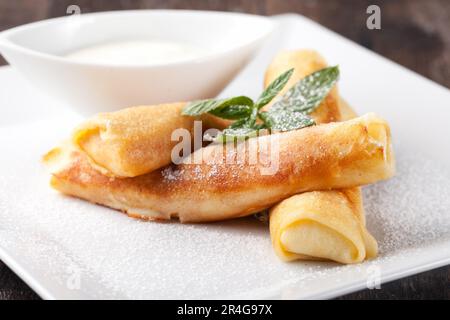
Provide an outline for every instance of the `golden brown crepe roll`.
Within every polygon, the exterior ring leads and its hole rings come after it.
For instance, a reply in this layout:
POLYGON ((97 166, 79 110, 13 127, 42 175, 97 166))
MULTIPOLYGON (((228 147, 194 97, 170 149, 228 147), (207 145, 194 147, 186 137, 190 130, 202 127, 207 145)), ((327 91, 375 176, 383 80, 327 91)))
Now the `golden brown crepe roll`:
MULTIPOLYGON (((128 108, 115 112, 99 114, 79 125, 73 133, 73 144, 87 155, 93 166, 104 174, 119 177, 133 177, 147 173, 167 165, 171 163, 171 150, 178 142, 171 139, 172 132, 176 129, 186 129, 193 132, 195 118, 182 115, 181 112, 186 103, 172 103, 149 106, 140 106, 128 108)), ((219 118, 205 115, 205 120, 202 129, 212 128, 223 129, 228 125, 219 118)))
MULTIPOLYGON (((368 259, 376 257, 378 253, 378 244, 365 227, 365 216, 362 201, 361 187, 356 187, 348 189, 306 192, 286 199, 270 210, 270 234, 275 252, 283 261, 302 260, 331 260, 342 263, 356 263, 368 259)), ((356 114, 346 102, 341 99, 340 104, 341 116, 343 120, 354 118, 356 114)))
POLYGON ((172 166, 133 178, 110 178, 94 170, 84 154, 76 150, 61 149, 50 153, 44 160, 56 168, 53 172, 52 185, 61 192, 124 211, 133 216, 152 219, 169 219, 176 216, 183 222, 212 221, 244 216, 269 207, 280 201, 300 192, 353 187, 371 183, 391 177, 394 173, 394 164, 389 127, 385 121, 372 114, 368 114, 362 117, 344 122, 319 125, 298 130, 253 138, 240 143, 236 147, 226 148, 221 144, 212 144, 195 152, 178 166, 172 166), (268 168, 267 161, 259 161, 254 164, 242 162, 241 159, 249 159, 249 150, 258 150, 258 159, 272 159, 277 168, 270 174, 263 174, 268 168), (275 142, 278 147, 275 160, 271 158, 271 149, 263 147, 275 142), (193 159, 200 159, 200 163, 188 163, 193 159), (235 149, 244 147, 242 155, 235 149))
POLYGON ((183 128, 193 132, 194 118, 180 115, 185 103, 174 103, 149 106, 141 106, 128 108, 115 112, 98 114, 93 118, 86 121, 76 128, 73 134, 73 143, 83 151, 96 169, 99 169, 102 173, 120 177, 131 177, 147 173, 171 163, 171 151, 177 142, 171 140, 171 133, 178 128, 183 128))
POLYGON ((360 262, 367 258, 375 257, 377 253, 377 241, 366 231, 360 188, 353 188, 340 191, 333 190, 327 191, 308 192, 293 196, 281 202, 272 209, 270 215, 270 230, 272 241, 275 251, 280 258, 286 261, 299 259, 308 260, 326 259, 348 264, 360 262))
MULTIPOLYGON (((375 257, 377 253, 377 243, 365 228, 365 224, 361 192, 359 187, 349 189, 307 192, 293 196, 283 201, 271 210, 270 221, 271 236, 275 251, 280 258, 287 261, 300 259, 307 260, 326 259, 346 263, 359 262, 365 258, 375 257), (360 240, 353 243, 343 240, 348 233, 353 235, 353 239, 360 240), (340 237, 336 230, 336 226, 345 231, 340 237), (326 221, 329 225, 320 224, 320 221, 326 221)), ((296 71, 291 79, 292 85, 303 77, 310 73, 327 66, 324 60, 317 52, 309 50, 299 50, 279 53, 270 65, 266 74, 266 86, 279 74, 290 68, 295 68, 296 71)), ((343 99, 339 99, 338 105, 339 112, 335 112, 337 92, 336 87, 329 96, 312 115, 318 123, 347 120, 356 117, 356 113, 352 109, 343 99)), ((291 84, 288 84, 281 94, 288 90, 291 84)))
MULTIPOLYGON (((266 87, 280 75, 285 71, 294 68, 294 71, 288 82, 278 95, 278 97, 283 95, 295 84, 300 80, 305 77, 328 66, 326 62, 320 54, 313 50, 296 50, 292 51, 282 51, 276 55, 265 72, 264 86, 266 87)), ((340 120, 339 98, 337 88, 335 86, 319 106, 311 115, 317 123, 326 123, 340 120)))

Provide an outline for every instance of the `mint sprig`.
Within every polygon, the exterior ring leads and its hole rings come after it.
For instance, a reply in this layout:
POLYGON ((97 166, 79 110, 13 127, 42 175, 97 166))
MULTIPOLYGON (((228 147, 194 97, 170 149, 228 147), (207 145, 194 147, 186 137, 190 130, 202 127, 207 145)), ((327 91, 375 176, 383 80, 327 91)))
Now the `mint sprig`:
POLYGON ((281 75, 272 82, 263 92, 257 100, 255 104, 258 109, 262 108, 263 106, 268 104, 284 87, 289 80, 292 75, 294 71, 294 69, 292 68, 281 75))
POLYGON ((339 77, 339 70, 337 66, 333 66, 317 71, 299 81, 292 87, 278 100, 274 103, 268 111, 261 116, 269 127, 274 130, 283 131, 287 131, 304 128, 315 124, 314 120, 306 115, 314 111, 326 97, 337 82, 339 77))
POLYGON ((278 131, 289 131, 306 127, 314 125, 315 121, 310 117, 304 113, 294 111, 289 108, 284 109, 280 109, 275 112, 263 112, 260 116, 263 120, 267 127, 273 130, 278 131))
POLYGON ((182 113, 183 115, 196 116, 200 115, 204 113, 216 111, 217 112, 227 107, 234 106, 244 106, 251 107, 255 104, 251 98, 244 96, 238 96, 236 97, 228 98, 219 100, 211 99, 196 101, 190 103, 183 109, 182 113))
POLYGON ((259 129, 268 129, 280 131, 288 131, 310 126, 315 124, 314 120, 307 115, 317 108, 339 79, 339 68, 335 66, 320 70, 300 80, 279 99, 272 106, 267 112, 259 110, 264 106, 271 102, 284 87, 292 75, 294 69, 288 70, 275 79, 261 94, 255 102, 247 96, 240 96, 224 99, 212 99, 197 101, 188 104, 183 111, 184 115, 196 116, 207 113, 223 118, 236 121, 218 135, 215 141, 228 141, 236 139, 243 139, 257 135, 259 129))
POLYGON ((249 117, 253 109, 249 106, 243 105, 232 105, 230 106, 226 106, 222 108, 218 109, 211 110, 210 113, 218 117, 231 120, 236 120, 244 118, 249 117))
POLYGON ((284 96, 273 105, 278 109, 287 108, 300 112, 310 113, 316 109, 327 95, 338 80, 339 76, 339 68, 336 66, 322 69, 302 79, 289 89, 284 96))
POLYGON ((224 129, 221 133, 219 133, 215 140, 224 142, 245 139, 251 137, 257 136, 259 128, 261 130, 261 126, 256 123, 258 115, 258 110, 255 106, 252 110, 251 114, 247 117, 240 119, 231 124, 228 128, 224 129))

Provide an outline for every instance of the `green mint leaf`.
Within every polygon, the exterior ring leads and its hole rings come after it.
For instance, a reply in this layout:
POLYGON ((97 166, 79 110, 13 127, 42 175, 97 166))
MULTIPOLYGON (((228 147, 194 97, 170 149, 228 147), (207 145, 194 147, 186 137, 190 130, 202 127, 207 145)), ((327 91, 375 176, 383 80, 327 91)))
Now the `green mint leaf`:
POLYGON ((218 117, 231 120, 236 120, 244 118, 249 117, 253 109, 249 106, 243 105, 232 105, 230 106, 225 106, 225 107, 212 110, 208 113, 210 113, 218 117))
POLYGON ((231 98, 217 100, 211 99, 196 101, 187 104, 182 112, 183 115, 196 116, 215 110, 235 105, 246 106, 250 107, 254 105, 253 100, 248 97, 244 96, 239 96, 231 98))
POLYGON ((289 131, 299 129, 310 126, 314 125, 315 121, 304 113, 295 111, 291 109, 287 108, 276 108, 272 107, 268 112, 263 112, 258 115, 271 130, 280 131, 289 131))
POLYGON ((249 116, 238 120, 232 123, 227 129, 235 129, 246 128, 255 129, 256 127, 256 122, 258 115, 258 111, 257 109, 254 105, 249 116))
POLYGON ((275 79, 262 93, 255 103, 258 108, 259 109, 265 105, 266 105, 281 91, 288 81, 292 75, 293 71, 294 73, 294 68, 288 70, 275 79))
POLYGON ((224 129, 216 138, 215 141, 220 142, 231 142, 235 141, 244 140, 251 137, 257 136, 258 132, 258 130, 253 128, 226 128, 228 129, 224 129))
POLYGON ((338 80, 339 76, 339 70, 338 66, 335 66, 322 69, 302 79, 291 88, 287 92, 281 99, 275 102, 271 109, 277 106, 276 110, 288 108, 297 111, 297 112, 310 113, 314 111, 328 94, 338 80))
POLYGON ((339 70, 337 66, 319 70, 297 82, 284 96, 277 100, 267 112, 263 112, 259 109, 270 102, 284 87, 293 73, 293 68, 281 74, 261 95, 255 104, 252 99, 245 96, 241 96, 225 99, 217 100, 213 99, 191 102, 184 109, 182 114, 194 116, 209 112, 214 115, 225 119, 236 120, 216 137, 215 141, 221 141, 225 142, 246 139, 250 137, 257 136, 260 129, 269 129, 277 131, 287 131, 304 128, 315 124, 314 120, 307 115, 317 108, 339 79, 339 70), (258 118, 262 120, 262 124, 256 122, 258 118))
POLYGON ((208 99, 210 100, 204 100, 194 101, 187 104, 184 108, 182 112, 183 116, 184 115, 196 116, 208 112, 216 107, 219 101, 212 99, 208 99))
POLYGON ((250 137, 257 136, 260 126, 256 124, 256 120, 258 115, 258 109, 254 106, 251 111, 251 113, 248 117, 240 119, 232 123, 229 127, 225 129, 216 137, 215 141, 228 142, 238 140, 244 140, 250 137))

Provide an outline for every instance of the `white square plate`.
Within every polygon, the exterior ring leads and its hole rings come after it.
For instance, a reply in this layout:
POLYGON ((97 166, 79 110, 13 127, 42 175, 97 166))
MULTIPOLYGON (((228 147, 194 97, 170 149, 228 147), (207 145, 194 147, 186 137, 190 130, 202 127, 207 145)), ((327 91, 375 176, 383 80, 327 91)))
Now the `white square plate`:
POLYGON ((281 26, 268 44, 222 95, 248 94, 254 96, 261 91, 263 74, 272 56, 283 48, 314 48, 324 55, 331 64, 340 64, 341 74, 340 92, 360 114, 372 111, 387 119, 392 127, 399 174, 392 180, 364 188, 365 204, 369 229, 379 241, 381 255, 377 259, 357 265, 342 266, 332 263, 303 262, 283 263, 273 253, 267 227, 251 218, 212 224, 188 225, 145 222, 131 219, 115 211, 57 194, 48 187, 48 176, 40 164, 40 156, 61 140, 80 119, 27 86, 15 71, 7 67, 0 69, 0 147, 0 258, 25 280, 38 294, 47 299, 112 298, 330 298, 364 288, 380 280, 384 282, 450 263, 450 91, 359 46, 301 16, 285 15, 276 17, 281 26))

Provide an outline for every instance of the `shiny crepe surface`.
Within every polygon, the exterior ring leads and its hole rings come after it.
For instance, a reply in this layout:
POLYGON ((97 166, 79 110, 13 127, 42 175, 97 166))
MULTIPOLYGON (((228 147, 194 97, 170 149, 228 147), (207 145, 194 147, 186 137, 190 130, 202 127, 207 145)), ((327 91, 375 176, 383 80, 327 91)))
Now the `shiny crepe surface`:
POLYGON ((365 226, 364 212, 362 207, 360 187, 351 189, 308 192, 293 196, 281 202, 271 210, 270 223, 271 238, 275 251, 280 258, 287 261, 299 259, 306 260, 312 260, 323 259, 332 260, 342 263, 358 263, 367 258, 375 257, 377 253, 377 242, 369 233, 365 226))
POLYGON ((86 154, 92 165, 105 174, 120 177, 132 177, 147 173, 169 164, 171 160, 171 151, 177 142, 171 140, 172 132, 177 129, 187 129, 192 135, 195 118, 181 115, 185 103, 173 103, 150 106, 142 106, 127 108, 116 112, 102 113, 86 121, 76 128, 73 134, 73 144, 86 154))
POLYGON ((201 164, 184 163, 177 166, 170 166, 135 178, 116 178, 107 176, 94 169, 84 154, 68 146, 53 150, 46 156, 45 161, 53 168, 52 186, 61 192, 124 211, 133 216, 152 219, 169 219, 177 216, 182 222, 195 221, 212 221, 244 216, 269 207, 283 199, 300 192, 327 189, 352 187, 374 182, 391 177, 394 172, 394 161, 391 148, 389 127, 385 121, 372 114, 349 121, 320 125, 304 129, 250 139, 239 147, 247 146, 244 153, 236 152, 236 148, 225 148, 220 144, 211 145, 192 154, 195 159, 200 151, 201 164), (266 148, 274 141, 278 143, 279 155, 275 174, 261 174, 270 167, 270 148, 266 148), (258 149, 259 162, 255 164, 243 163, 237 155, 242 154, 247 155, 249 150, 258 149))
MULTIPOLYGON (((361 191, 359 187, 348 189, 306 192, 302 194, 293 196, 283 201, 271 210, 270 223, 271 237, 276 254, 285 261, 298 260, 320 260, 324 259, 337 261, 343 263, 352 263, 359 262, 366 258, 371 258, 377 256, 377 242, 369 233, 365 227, 365 218, 363 208, 361 191)), ((284 71, 280 68, 288 68, 292 67, 298 70, 308 72, 313 71, 314 66, 325 67, 324 61, 317 52, 309 50, 299 50, 279 53, 269 67, 273 76, 284 71)), ((339 114, 331 117, 341 120, 348 120, 358 116, 343 99, 339 99, 339 114)), ((328 109, 336 104, 322 103, 318 110, 313 113, 327 114, 328 109)), ((330 118, 316 116, 315 120, 319 123, 329 122, 330 118)))

